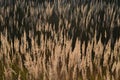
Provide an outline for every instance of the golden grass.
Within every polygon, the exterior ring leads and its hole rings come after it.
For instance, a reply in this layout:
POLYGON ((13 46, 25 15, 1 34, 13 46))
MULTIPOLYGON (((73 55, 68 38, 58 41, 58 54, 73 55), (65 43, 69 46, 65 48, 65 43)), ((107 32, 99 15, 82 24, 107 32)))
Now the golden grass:
MULTIPOLYGON (((4 28, 0 33, 0 80, 56 80, 120 80, 120 39, 118 38, 115 43, 114 50, 111 49, 112 41, 113 37, 112 36, 114 33, 111 32, 111 36, 107 43, 108 44, 103 44, 101 40, 102 40, 102 32, 100 38, 97 43, 96 35, 97 37, 98 32, 97 28, 101 27, 110 26, 110 30, 112 31, 115 25, 119 26, 120 21, 119 16, 120 11, 119 7, 114 4, 107 4, 95 3, 95 6, 91 3, 89 4, 72 7, 72 4, 68 3, 69 4, 63 4, 59 2, 57 7, 55 4, 51 4, 46 1, 44 5, 35 5, 33 1, 32 4, 26 5, 24 1, 21 3, 25 6, 19 6, 20 2, 19 2, 14 5, 15 11, 13 11, 14 15, 13 17, 9 14, 12 9, 9 5, 6 9, 4 6, 0 7, 0 21, 1 29, 4 28), (99 24, 100 22, 100 13, 101 9, 105 11, 104 22, 106 21, 106 23, 99 24), (17 29, 21 35, 19 39, 16 35, 11 39, 12 35, 17 33, 17 29), (82 38, 88 34, 88 42, 86 47, 86 38, 82 43, 82 38), (73 39, 76 38, 75 43, 75 47, 72 52, 73 39), (8 22, 5 22, 5 17, 8 17, 8 22), (25 15, 22 18, 20 22, 20 15, 25 15), (8 30, 9 26, 12 31, 8 30), (111 23, 107 23, 110 19, 111 23), (5 9, 5 12, 1 11, 5 9), (118 15, 117 18, 114 16, 118 15), (77 35, 78 38, 74 37, 77 35), (116 21, 116 24, 113 23, 116 21), (18 9, 18 13, 16 13, 17 11, 18 9), (85 54, 86 51, 86 56, 85 54)), ((105 38, 108 34, 107 32, 105 38)))

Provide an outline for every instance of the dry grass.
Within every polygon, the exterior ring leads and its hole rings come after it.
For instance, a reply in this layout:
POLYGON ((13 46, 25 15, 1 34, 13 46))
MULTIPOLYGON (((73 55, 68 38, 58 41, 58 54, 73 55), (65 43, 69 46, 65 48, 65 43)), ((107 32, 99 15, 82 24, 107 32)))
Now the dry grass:
POLYGON ((0 7, 0 80, 58 80, 120 80, 120 38, 119 40, 120 34, 120 10, 119 6, 114 3, 112 4, 106 4, 105 2, 101 3, 97 2, 93 4, 92 2, 90 3, 78 5, 74 5, 71 3, 64 3, 64 4, 60 1, 58 1, 58 4, 54 3, 50 3, 46 2, 42 4, 38 4, 34 2, 31 2, 28 4, 23 1, 18 0, 14 5, 5 5, 0 7))

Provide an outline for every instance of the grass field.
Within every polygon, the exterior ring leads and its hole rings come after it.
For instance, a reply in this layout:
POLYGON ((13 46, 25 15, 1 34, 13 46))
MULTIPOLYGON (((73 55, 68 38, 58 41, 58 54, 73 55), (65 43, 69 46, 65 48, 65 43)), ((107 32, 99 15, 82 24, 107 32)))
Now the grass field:
POLYGON ((86 2, 81 3, 63 2, 60 0, 57 2, 49 2, 45 1, 37 3, 37 0, 33 1, 21 0, 13 1, 13 3, 9 2, 5 2, 4 0, 0 0, 0 80, 120 80, 120 5, 114 2, 108 3, 104 2, 94 2, 84 3, 86 2))

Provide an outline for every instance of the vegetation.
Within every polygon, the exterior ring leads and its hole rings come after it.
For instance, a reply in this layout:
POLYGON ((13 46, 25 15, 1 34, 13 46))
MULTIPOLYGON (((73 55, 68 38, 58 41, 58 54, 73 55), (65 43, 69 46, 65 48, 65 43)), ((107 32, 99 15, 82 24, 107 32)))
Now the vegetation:
POLYGON ((1 0, 0 3, 0 80, 120 80, 120 8, 117 0, 109 2, 102 1, 102 2, 95 1, 95 2, 83 2, 75 0, 76 2, 58 0, 49 2, 50 1, 35 0, 36 1, 28 0, 13 0, 13 4, 11 1, 5 2, 7 0, 1 0))

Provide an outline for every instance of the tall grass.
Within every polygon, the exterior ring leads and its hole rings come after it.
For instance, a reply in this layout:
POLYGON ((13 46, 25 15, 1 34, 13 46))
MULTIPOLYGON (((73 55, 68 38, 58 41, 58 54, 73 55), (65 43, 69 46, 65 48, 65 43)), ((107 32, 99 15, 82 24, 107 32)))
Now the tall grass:
POLYGON ((38 3, 34 1, 30 1, 26 2, 25 0, 17 0, 14 4, 10 4, 6 2, 5 4, 0 6, 0 80, 119 80, 120 78, 120 38, 119 40, 120 34, 120 9, 118 4, 114 3, 99 2, 81 3, 72 4, 71 2, 66 3, 60 0, 57 2, 48 2, 46 1, 42 3, 38 3))

